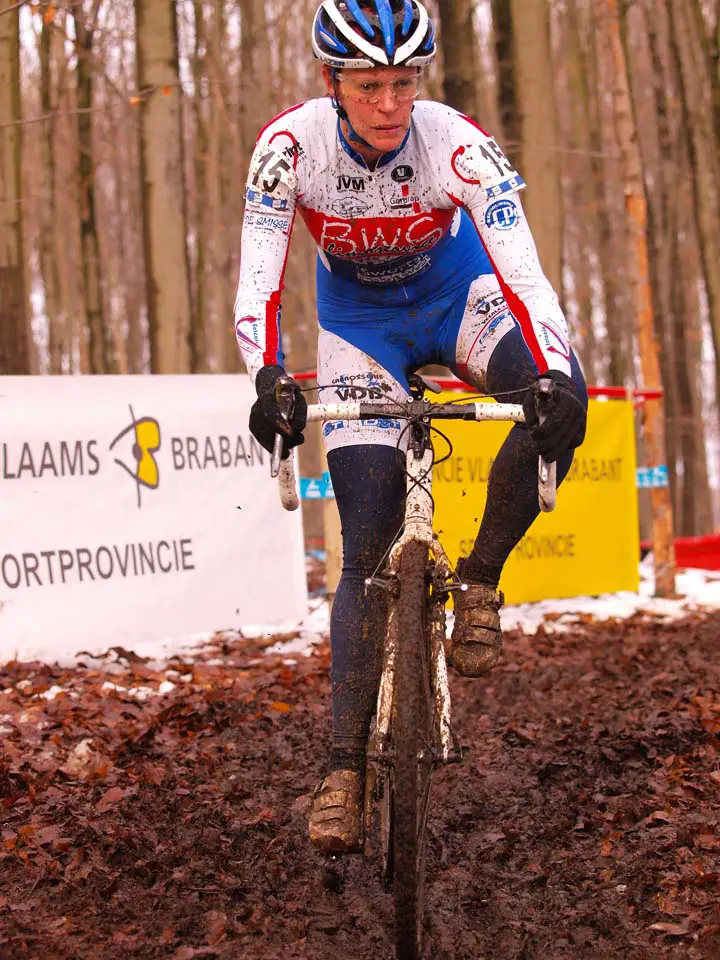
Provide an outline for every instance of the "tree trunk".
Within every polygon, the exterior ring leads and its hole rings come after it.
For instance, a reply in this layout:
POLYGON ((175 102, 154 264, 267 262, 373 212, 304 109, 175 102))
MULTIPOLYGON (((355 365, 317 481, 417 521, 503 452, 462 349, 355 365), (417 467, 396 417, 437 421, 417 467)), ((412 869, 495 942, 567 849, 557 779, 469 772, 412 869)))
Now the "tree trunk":
MULTIPOLYGON (((674 187, 676 192, 678 171, 668 112, 666 81, 660 47, 659 31, 664 28, 663 18, 654 8, 650 10, 645 6, 632 10, 642 17, 642 24, 647 34, 654 97, 652 115, 656 130, 650 122, 638 129, 641 152, 645 158, 644 175, 648 200, 648 237, 649 263, 654 315, 657 319, 660 348, 659 354, 661 377, 665 392, 666 455, 676 531, 682 531, 682 439, 683 397, 680 368, 676 358, 684 346, 679 342, 671 298, 671 264, 678 262, 678 240, 676 231, 677 209, 670 202, 670 192, 674 187), (657 136, 656 150, 647 147, 646 141, 652 141, 657 136), (647 183, 653 183, 653 190, 647 190, 647 183)), ((628 50, 632 25, 627 7, 623 14, 623 37, 630 84, 635 105, 642 101, 643 86, 646 80, 645 64, 628 50)))
POLYGON ((716 398, 720 404, 720 199, 717 192, 718 185, 714 173, 716 161, 714 144, 708 130, 708 119, 698 105, 702 103, 702 91, 698 82, 695 64, 682 5, 672 0, 665 0, 671 25, 670 42, 677 73, 682 111, 691 168, 697 233, 703 266, 703 272, 715 354, 716 398))
POLYGON ((191 324, 191 302, 187 245, 187 218, 177 32, 176 3, 172 0, 135 0, 137 41, 138 88, 142 97, 140 143, 145 262, 151 370, 156 373, 179 373, 188 371, 190 363, 189 337, 191 324))
POLYGON ((211 262, 214 281, 212 318, 214 369, 220 372, 237 372, 240 368, 240 356, 234 330, 233 303, 237 278, 233 275, 233 262, 230 249, 228 223, 232 216, 233 196, 225 174, 226 163, 234 171, 234 157, 229 147, 228 130, 230 122, 223 92, 227 86, 227 77, 224 72, 226 61, 226 27, 223 0, 214 0, 212 26, 209 35, 210 122, 209 127, 208 172, 208 198, 212 229, 212 251, 211 262))
POLYGON ((523 202, 528 221, 531 226, 544 272, 558 294, 562 293, 563 200, 561 190, 556 107, 551 50, 548 0, 511 0, 515 49, 516 88, 518 96, 522 145, 519 169, 528 186, 523 202))
POLYGON ((626 290, 627 232, 616 228, 624 215, 622 195, 616 185, 621 171, 616 161, 609 159, 608 154, 616 149, 615 141, 605 133, 607 92, 602 83, 601 73, 603 41, 607 40, 606 13, 604 0, 600 0, 591 21, 592 39, 588 69, 592 94, 588 103, 588 113, 591 118, 591 147, 592 181, 595 193, 594 210, 598 233, 598 251, 602 279, 603 305, 607 329, 606 346, 608 362, 608 382, 612 385, 626 385, 633 378, 633 335, 626 318, 633 307, 626 290))
MULTIPOLYGON (((658 348, 654 325, 648 267, 647 230, 647 204, 642 174, 642 166, 628 83, 628 74, 620 34, 617 12, 617 0, 608 0, 610 33, 615 67, 614 103, 618 138, 623 155, 627 222, 630 237, 631 271, 637 320, 640 358, 644 384, 652 389, 660 386, 658 348)), ((655 566, 655 591, 657 596, 672 596, 675 592, 675 562, 672 506, 668 488, 657 487, 651 490, 653 521, 653 546, 655 566)), ((651 467, 666 465, 665 439, 662 400, 650 400, 643 405, 643 423, 651 467)))
POLYGON ((95 200, 95 169, 92 119, 93 93, 92 63, 94 30, 99 0, 95 0, 92 18, 88 23, 81 5, 73 8, 73 17, 75 25, 77 58, 78 140, 79 162, 78 166, 82 268, 88 344, 89 372, 93 374, 111 373, 114 369, 114 348, 110 331, 107 327, 103 301, 102 267, 97 227, 95 200))
POLYGON ((465 114, 474 117, 477 113, 478 99, 475 81, 475 64, 477 57, 477 40, 474 29, 472 0, 439 0, 440 37, 443 55, 443 84, 444 102, 465 114))
POLYGON ((48 343, 49 373, 58 375, 63 369, 63 361, 71 349, 71 344, 66 342, 66 318, 62 315, 56 243, 58 224, 56 204, 57 185, 55 155, 55 123, 52 91, 54 26, 47 14, 43 19, 40 41, 40 100, 42 113, 45 117, 40 139, 39 188, 41 200, 40 207, 40 266, 43 283, 45 307, 48 327, 48 343))
POLYGON ((195 47, 193 57, 193 71, 195 91, 193 103, 195 126, 195 155, 194 160, 195 182, 195 295, 190 328, 190 368, 192 372, 205 372, 207 368, 206 328, 209 311, 206 278, 208 264, 209 224, 207 173, 209 163, 208 148, 208 138, 205 106, 207 81, 207 49, 204 0, 194 0, 195 47))
POLYGON ((2 9, 15 5, 4 0, 0 4, 0 374, 29 374, 31 361, 26 305, 22 227, 21 181, 21 125, 19 38, 19 11, 2 9))
POLYGON ((517 167, 519 163, 518 159, 521 142, 521 134, 517 100, 514 55, 513 19, 511 13, 511 0, 491 0, 492 16, 495 34, 495 47, 498 77, 497 85, 499 109, 504 141, 503 145, 510 160, 517 167))
POLYGON ((579 341, 576 345, 588 382, 599 383, 598 351, 593 316, 593 294, 594 224, 596 220, 594 206, 593 168, 589 158, 591 143, 588 80, 580 33, 576 0, 569 0, 567 10, 565 42, 569 95, 569 108, 570 142, 574 150, 569 162, 568 177, 571 183, 572 216, 568 218, 565 233, 565 249, 574 280, 574 298, 578 315, 578 327, 579 341))
POLYGON ((714 27, 707 21, 703 11, 701 0, 691 0, 696 29, 710 85, 715 138, 718 150, 720 150, 720 4, 715 3, 715 20, 714 27))

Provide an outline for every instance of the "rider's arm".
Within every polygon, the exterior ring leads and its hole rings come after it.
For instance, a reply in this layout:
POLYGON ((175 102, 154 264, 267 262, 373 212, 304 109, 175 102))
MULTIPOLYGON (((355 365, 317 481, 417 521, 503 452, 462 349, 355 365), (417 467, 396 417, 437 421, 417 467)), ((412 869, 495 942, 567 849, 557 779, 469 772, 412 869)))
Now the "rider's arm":
POLYGON ((271 124, 260 136, 251 160, 245 195, 246 203, 242 234, 240 276, 234 311, 236 337, 246 365, 253 382, 258 371, 263 366, 283 363, 280 329, 281 297, 285 267, 295 210, 297 181, 295 166, 297 160, 286 137, 275 135, 271 124))
POLYGON ((500 283, 507 302, 520 325, 524 339, 534 358, 540 374, 551 368, 570 375, 570 352, 567 324, 554 289, 543 273, 531 231, 518 194, 525 184, 493 139, 467 118, 457 115, 451 125, 455 145, 450 163, 449 193, 455 201, 466 208, 472 217, 500 283))

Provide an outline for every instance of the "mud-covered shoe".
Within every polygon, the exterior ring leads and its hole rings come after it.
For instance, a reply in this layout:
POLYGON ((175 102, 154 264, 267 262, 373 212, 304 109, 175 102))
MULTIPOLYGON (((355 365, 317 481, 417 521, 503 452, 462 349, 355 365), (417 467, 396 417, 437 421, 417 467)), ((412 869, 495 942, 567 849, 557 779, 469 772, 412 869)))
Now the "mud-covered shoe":
POLYGON ((334 770, 315 788, 309 820, 309 835, 312 846, 324 853, 338 855, 360 851, 362 844, 362 797, 364 784, 362 775, 354 770, 334 770))
POLYGON ((468 583, 467 590, 454 592, 455 620, 448 652, 448 659, 458 672, 466 676, 475 677, 482 676, 494 666, 502 654, 502 638, 499 611, 504 602, 503 593, 488 585, 468 583))

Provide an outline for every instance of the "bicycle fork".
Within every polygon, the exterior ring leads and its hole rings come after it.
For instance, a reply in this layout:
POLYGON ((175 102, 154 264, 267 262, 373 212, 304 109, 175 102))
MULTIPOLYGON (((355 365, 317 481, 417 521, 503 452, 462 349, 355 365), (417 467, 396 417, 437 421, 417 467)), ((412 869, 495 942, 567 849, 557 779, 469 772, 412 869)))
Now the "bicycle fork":
POLYGON ((432 555, 428 628, 430 667, 431 700, 433 705, 435 742, 426 746, 418 758, 434 765, 459 761, 463 753, 451 730, 448 676, 444 645, 446 630, 445 605, 448 593, 447 581, 453 573, 446 553, 432 530, 433 504, 431 493, 433 457, 433 449, 429 446, 408 456, 405 524, 402 533, 392 548, 382 576, 369 578, 365 589, 372 585, 386 589, 390 595, 387 631, 375 716, 368 743, 368 767, 364 816, 365 855, 371 854, 372 814, 373 804, 383 792, 392 762, 391 728, 395 682, 395 666, 397 643, 396 597, 399 589, 397 573, 403 546, 408 540, 417 540, 426 544, 432 555))

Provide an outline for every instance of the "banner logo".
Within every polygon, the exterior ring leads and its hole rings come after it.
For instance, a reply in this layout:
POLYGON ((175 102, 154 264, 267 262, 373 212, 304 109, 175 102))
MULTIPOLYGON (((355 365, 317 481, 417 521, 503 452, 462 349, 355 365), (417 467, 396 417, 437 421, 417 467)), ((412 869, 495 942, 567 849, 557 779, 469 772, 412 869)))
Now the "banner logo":
POLYGON ((141 487, 156 489, 159 485, 159 468, 154 455, 161 447, 161 435, 159 421, 147 416, 136 421, 132 406, 129 405, 132 422, 115 437, 109 447, 110 451, 125 437, 130 433, 134 433, 134 442, 132 448, 132 456, 136 462, 133 469, 116 456, 114 461, 135 481, 137 488, 138 507, 141 507, 141 487))

